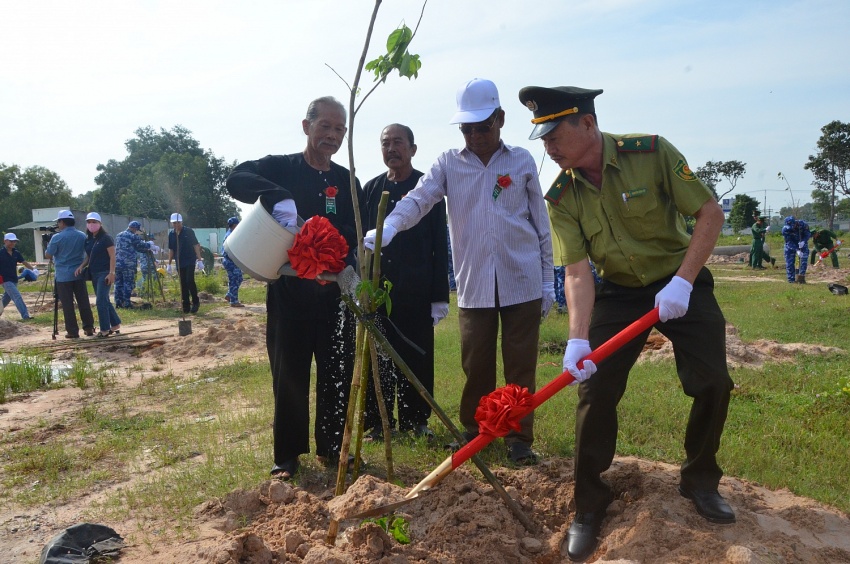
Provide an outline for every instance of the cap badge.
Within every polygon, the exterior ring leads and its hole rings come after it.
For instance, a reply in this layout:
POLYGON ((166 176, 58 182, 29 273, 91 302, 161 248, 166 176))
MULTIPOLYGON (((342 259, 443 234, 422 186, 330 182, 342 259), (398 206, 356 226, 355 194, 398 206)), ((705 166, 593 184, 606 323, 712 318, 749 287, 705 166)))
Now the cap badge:
POLYGON ((538 107, 537 103, 533 100, 528 100, 525 104, 528 109, 533 112, 537 111, 538 107))

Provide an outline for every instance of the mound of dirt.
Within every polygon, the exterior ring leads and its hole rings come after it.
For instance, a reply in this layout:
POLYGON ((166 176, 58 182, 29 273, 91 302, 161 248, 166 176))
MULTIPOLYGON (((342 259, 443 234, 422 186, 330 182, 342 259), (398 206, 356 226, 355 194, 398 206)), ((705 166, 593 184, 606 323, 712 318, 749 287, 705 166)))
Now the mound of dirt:
POLYGON ((0 341, 11 339, 24 335, 34 334, 37 330, 33 327, 15 320, 9 320, 0 318, 0 341))
MULTIPOLYGON (((727 363, 730 368, 746 367, 759 368, 767 361, 779 362, 788 361, 793 361, 801 355, 825 355, 843 352, 842 349, 822 345, 799 343, 780 343, 776 341, 759 339, 751 343, 744 343, 738 335, 737 329, 732 325, 727 323, 726 330, 727 363)), ((639 360, 644 361, 650 361, 669 360, 674 358, 672 343, 656 331, 652 331, 639 360)))
MULTIPOLYGON (((204 504, 197 510, 197 519, 229 532, 216 542, 186 543, 181 556, 193 561, 223 564, 288 562, 321 563, 425 563, 448 562, 484 564, 519 563, 547 564, 566 561, 560 547, 572 518, 572 460, 549 459, 534 467, 519 470, 495 469, 497 476, 539 529, 533 532, 525 530, 490 487, 462 468, 395 514, 406 519, 411 543, 402 545, 374 522, 342 521, 334 547, 325 543, 330 520, 330 490, 312 493, 286 483, 271 481, 260 485, 256 490, 235 492, 221 502, 204 504)), ((605 477, 617 492, 603 527, 600 545, 590 562, 710 562, 736 564, 766 562, 850 563, 850 519, 840 512, 783 491, 771 491, 739 479, 723 478, 720 489, 737 513, 736 525, 713 525, 697 515, 690 502, 677 494, 678 467, 631 458, 617 458, 605 477)), ((387 493, 371 476, 363 476, 350 489, 363 492, 367 501, 382 501, 387 493)), ((164 562, 178 553, 162 552, 152 562, 164 562)))
POLYGON ((164 353, 171 359, 182 359, 224 356, 232 356, 234 351, 245 351, 255 349, 260 346, 265 346, 265 332, 254 318, 227 318, 216 324, 206 327, 199 327, 195 332, 182 338, 169 340, 160 349, 159 353, 164 353))

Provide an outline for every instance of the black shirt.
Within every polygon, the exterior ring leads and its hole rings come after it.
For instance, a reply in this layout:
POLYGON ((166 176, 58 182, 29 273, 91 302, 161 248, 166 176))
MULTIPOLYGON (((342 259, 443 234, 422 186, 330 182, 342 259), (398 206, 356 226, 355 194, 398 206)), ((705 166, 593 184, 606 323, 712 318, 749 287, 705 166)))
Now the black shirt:
MULTIPOLYGON (((413 227, 397 234, 390 245, 382 249, 381 267, 382 275, 394 285, 391 294, 393 304, 425 302, 449 302, 447 233, 446 226, 446 205, 444 200, 433 207, 425 217, 413 227)), ((405 195, 416 186, 422 172, 414 170, 409 178, 400 182, 390 181, 385 173, 367 182, 364 188, 367 229, 375 229, 381 193, 386 190, 389 194, 386 212, 387 216, 405 195)))
MULTIPOLYGON (((319 171, 308 165, 302 153, 287 155, 270 155, 258 160, 241 163, 231 173, 227 181, 228 192, 238 201, 253 204, 262 197, 261 202, 270 212, 276 202, 289 198, 293 199, 300 217, 305 220, 315 216, 326 217, 347 241, 349 246, 348 264, 354 264, 357 246, 355 214, 350 185, 349 170, 331 161, 329 171, 319 171)), ((339 287, 334 283, 322 285, 315 281, 284 276, 269 286, 269 291, 280 292, 283 306, 280 316, 290 319, 322 319, 335 318, 339 311, 339 287)), ((358 181, 356 190, 360 200, 362 192, 358 181)))

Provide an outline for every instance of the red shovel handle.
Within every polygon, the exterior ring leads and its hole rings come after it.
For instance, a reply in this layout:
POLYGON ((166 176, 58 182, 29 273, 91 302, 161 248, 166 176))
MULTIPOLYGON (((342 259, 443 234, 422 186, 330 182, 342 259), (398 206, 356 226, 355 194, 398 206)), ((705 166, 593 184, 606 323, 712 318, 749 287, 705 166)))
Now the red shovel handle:
MULTIPOLYGON (((656 307, 605 342, 580 361, 579 368, 583 365, 584 360, 589 360, 597 364, 604 360, 614 352, 659 321, 659 311, 656 307)), ((572 383, 575 379, 567 370, 551 381, 533 395, 531 407, 527 409, 516 418, 520 419, 538 407, 563 388, 572 383)), ((457 468, 495 439, 493 435, 480 434, 452 455, 452 469, 457 468)))

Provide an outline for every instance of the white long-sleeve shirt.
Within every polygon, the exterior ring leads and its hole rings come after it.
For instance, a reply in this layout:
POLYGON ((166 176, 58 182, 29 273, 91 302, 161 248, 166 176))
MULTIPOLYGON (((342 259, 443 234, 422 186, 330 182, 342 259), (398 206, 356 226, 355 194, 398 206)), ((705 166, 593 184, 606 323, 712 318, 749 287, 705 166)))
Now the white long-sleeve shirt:
POLYGON ((553 261, 549 221, 534 161, 527 149, 501 144, 485 166, 477 156, 466 148, 449 150, 441 154, 412 191, 396 205, 385 221, 400 231, 413 227, 439 201, 446 197, 459 308, 489 308, 495 306, 497 279, 499 306, 508 306, 541 298, 544 283, 553 284, 553 261), (509 175, 512 183, 493 198, 499 175, 509 175))

